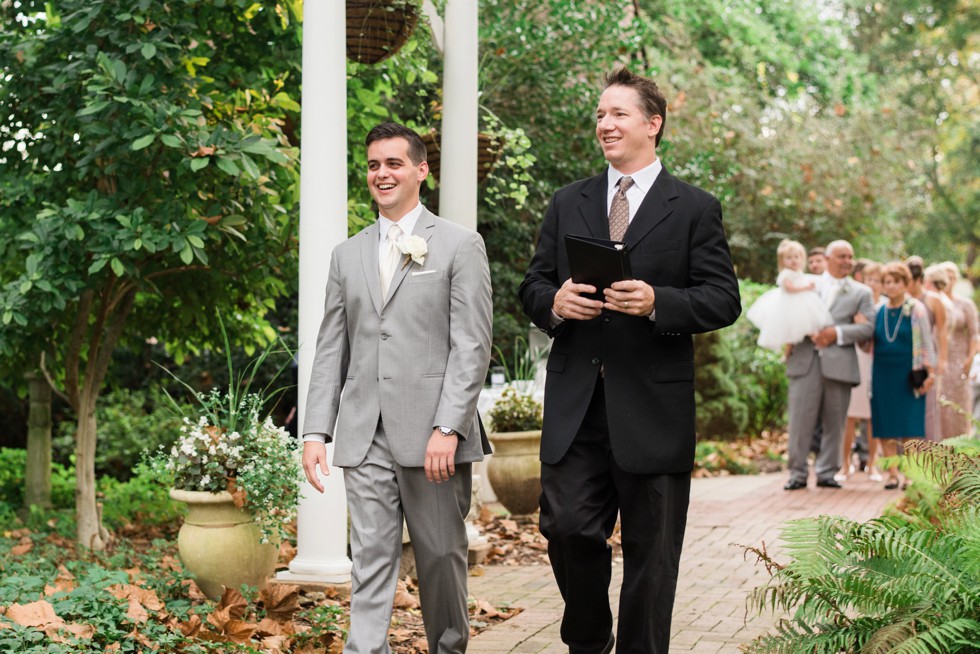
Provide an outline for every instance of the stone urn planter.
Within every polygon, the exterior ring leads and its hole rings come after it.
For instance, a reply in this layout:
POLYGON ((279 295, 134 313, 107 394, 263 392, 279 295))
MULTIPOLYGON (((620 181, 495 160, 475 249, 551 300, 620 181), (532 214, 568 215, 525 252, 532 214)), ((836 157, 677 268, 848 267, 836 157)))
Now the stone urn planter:
POLYGON ((538 509, 541 490, 541 466, 539 458, 541 435, 541 430, 490 433, 489 437, 494 451, 487 468, 488 479, 498 500, 512 515, 524 515, 533 513, 538 509))
POLYGON ((419 17, 417 5, 409 0, 346 0, 346 33, 348 58, 359 63, 376 64, 393 55, 406 43, 417 25, 419 17))
POLYGON ((232 495, 224 491, 218 493, 172 489, 169 493, 172 500, 187 503, 189 511, 178 533, 178 547, 180 558, 203 592, 211 599, 220 599, 224 587, 238 588, 242 583, 262 588, 274 571, 279 549, 277 542, 262 544, 260 528, 250 513, 235 506, 232 495))

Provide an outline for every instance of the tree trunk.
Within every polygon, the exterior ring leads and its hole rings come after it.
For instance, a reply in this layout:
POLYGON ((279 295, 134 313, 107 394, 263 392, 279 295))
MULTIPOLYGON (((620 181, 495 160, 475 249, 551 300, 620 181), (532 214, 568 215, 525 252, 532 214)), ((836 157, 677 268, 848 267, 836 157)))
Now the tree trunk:
POLYGON ((96 451, 97 435, 97 427, 95 413, 96 397, 88 393, 82 393, 77 410, 78 417, 76 437, 76 536, 79 544, 96 551, 104 550, 108 540, 108 534, 101 524, 101 510, 97 503, 94 459, 96 451))
POLYGON ((33 372, 25 375, 28 382, 30 407, 28 419, 27 450, 27 460, 25 474, 25 508, 36 506, 47 508, 51 506, 51 470, 52 452, 51 415, 52 393, 51 388, 43 376, 33 372))

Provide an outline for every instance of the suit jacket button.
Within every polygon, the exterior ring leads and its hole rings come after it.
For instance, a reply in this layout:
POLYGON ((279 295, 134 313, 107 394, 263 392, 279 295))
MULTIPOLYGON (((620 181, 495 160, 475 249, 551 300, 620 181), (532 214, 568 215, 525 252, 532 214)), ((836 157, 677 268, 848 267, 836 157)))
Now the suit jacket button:
POLYGON ((596 357, 592 359, 591 362, 594 365, 599 365, 600 363, 600 359, 597 357, 596 357))
POLYGON ((380 336, 382 340, 386 340, 387 339, 389 335, 386 333, 381 333, 380 336))
POLYGON ((612 322, 611 321, 611 319, 608 315, 603 318, 603 322, 606 323, 612 322))

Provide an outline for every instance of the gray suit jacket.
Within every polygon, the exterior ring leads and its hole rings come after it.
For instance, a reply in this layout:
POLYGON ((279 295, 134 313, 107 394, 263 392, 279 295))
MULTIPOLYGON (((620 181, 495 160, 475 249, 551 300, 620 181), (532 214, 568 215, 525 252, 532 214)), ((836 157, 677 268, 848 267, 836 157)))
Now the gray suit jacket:
POLYGON ((481 461, 485 450, 476 406, 489 367, 492 325, 491 281, 482 236, 423 210, 413 233, 426 239, 428 251, 421 267, 413 262, 396 270, 386 299, 381 297, 378 258, 379 228, 377 222, 336 247, 332 255, 323 318, 318 337, 305 412, 304 433, 326 433, 328 442, 335 441, 333 464, 344 467, 358 466, 366 454, 381 418, 392 456, 403 467, 423 466, 426 447, 434 426, 449 426, 460 434, 456 463, 481 461))
MULTIPOLYGON (((873 335, 875 312, 872 302, 871 288, 848 277, 845 281, 844 286, 837 294, 829 308, 834 324, 840 327, 842 344, 832 344, 820 350, 816 349, 812 341, 808 337, 801 343, 794 345, 786 363, 786 375, 791 378, 804 376, 809 370, 815 357, 819 356, 822 376, 827 379, 850 383, 856 385, 860 383, 860 373, 854 346, 867 340, 873 335), (856 313, 862 313, 870 321, 863 324, 855 324, 853 318, 856 313)), ((818 283, 824 283, 818 276, 818 283)))

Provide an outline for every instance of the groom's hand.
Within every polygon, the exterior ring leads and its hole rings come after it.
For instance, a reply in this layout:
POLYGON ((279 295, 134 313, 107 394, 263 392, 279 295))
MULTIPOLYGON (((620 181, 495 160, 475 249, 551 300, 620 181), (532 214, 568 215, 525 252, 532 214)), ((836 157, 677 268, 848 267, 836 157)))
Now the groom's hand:
POLYGON ((447 481, 455 472, 455 455, 459 438, 455 435, 443 435, 439 429, 434 429, 427 445, 424 464, 426 477, 430 482, 437 482, 447 481))
POLYGON ((313 441, 304 441, 302 460, 303 468, 307 479, 312 486, 320 493, 324 493, 324 488, 319 479, 316 468, 319 464, 320 471, 325 475, 330 475, 329 467, 327 463, 326 450, 325 444, 313 441))

